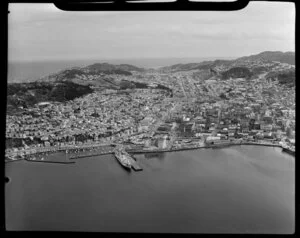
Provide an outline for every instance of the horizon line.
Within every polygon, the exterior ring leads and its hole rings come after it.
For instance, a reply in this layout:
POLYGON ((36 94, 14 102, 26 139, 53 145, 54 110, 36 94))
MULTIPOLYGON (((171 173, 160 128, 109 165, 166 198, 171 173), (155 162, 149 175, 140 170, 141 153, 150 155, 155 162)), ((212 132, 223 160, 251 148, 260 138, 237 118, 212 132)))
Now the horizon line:
POLYGON ((122 60, 141 60, 162 59, 235 59, 243 57, 248 56, 259 54, 265 52, 272 52, 291 53, 295 53, 295 51, 281 51, 277 50, 270 51, 272 50, 265 50, 267 51, 262 51, 258 53, 244 54, 246 55, 236 56, 195 56, 191 57, 185 56, 180 57, 176 56, 172 57, 173 56, 155 57, 142 57, 144 56, 138 57, 130 57, 116 58, 118 57, 110 58, 99 58, 95 57, 87 58, 80 58, 76 59, 72 58, 68 58, 58 59, 60 58, 54 59, 53 58, 47 59, 7 59, 7 62, 36 62, 43 62, 64 61, 85 61, 96 60, 101 61, 122 60))

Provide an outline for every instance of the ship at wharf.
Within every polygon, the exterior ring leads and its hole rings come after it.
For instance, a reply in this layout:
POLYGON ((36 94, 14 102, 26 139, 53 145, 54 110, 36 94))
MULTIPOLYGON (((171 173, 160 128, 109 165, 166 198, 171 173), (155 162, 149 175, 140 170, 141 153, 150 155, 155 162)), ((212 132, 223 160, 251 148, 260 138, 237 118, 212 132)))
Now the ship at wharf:
POLYGON ((122 146, 119 146, 115 148, 114 153, 115 157, 122 166, 128 169, 132 169, 131 168, 136 171, 141 171, 143 170, 136 161, 135 157, 134 159, 130 154, 128 154, 122 146))

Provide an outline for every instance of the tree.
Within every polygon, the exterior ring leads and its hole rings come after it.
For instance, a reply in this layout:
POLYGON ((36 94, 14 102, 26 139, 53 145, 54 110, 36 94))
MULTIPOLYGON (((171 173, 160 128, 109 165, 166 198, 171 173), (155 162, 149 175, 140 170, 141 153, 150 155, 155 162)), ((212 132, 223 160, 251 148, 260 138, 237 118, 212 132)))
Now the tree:
POLYGON ((222 93, 218 96, 222 99, 227 100, 228 99, 224 93, 222 93))
POLYGON ((238 124, 239 120, 238 122, 238 119, 235 118, 231 120, 231 123, 234 124, 238 124))
POLYGON ((128 81, 123 80, 122 82, 121 80, 120 87, 121 91, 122 90, 130 88, 130 89, 133 88, 134 88, 132 84, 128 81))
POLYGON ((253 130, 254 128, 255 119, 251 118, 249 122, 249 130, 253 130))

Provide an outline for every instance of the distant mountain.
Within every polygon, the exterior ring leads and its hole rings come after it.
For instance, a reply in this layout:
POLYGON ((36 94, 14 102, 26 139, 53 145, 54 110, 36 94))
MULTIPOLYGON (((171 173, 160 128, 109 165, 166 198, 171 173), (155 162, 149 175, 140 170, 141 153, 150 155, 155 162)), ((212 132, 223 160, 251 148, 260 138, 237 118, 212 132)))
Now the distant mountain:
POLYGON ((177 64, 169 66, 165 66, 165 67, 158 68, 158 71, 163 72, 168 72, 185 71, 192 70, 196 68, 198 65, 199 67, 199 63, 189 63, 187 64, 177 64))
POLYGON ((41 78, 36 81, 51 82, 71 80, 75 80, 79 78, 83 78, 92 77, 95 79, 96 75, 99 78, 103 76, 104 75, 110 75, 114 74, 128 76, 132 75, 131 71, 143 72, 146 70, 132 65, 126 64, 115 65, 107 63, 96 63, 83 67, 76 67, 68 68, 41 78))
POLYGON ((171 65, 172 66, 163 67, 159 68, 158 71, 163 72, 174 72, 180 71, 199 70, 205 70, 210 69, 218 65, 223 65, 221 64, 228 65, 230 64, 234 61, 230 60, 217 60, 213 61, 205 61, 198 63, 179 64, 171 65))
POLYGON ((92 71, 101 72, 118 71, 120 72, 125 71, 129 72, 130 71, 134 71, 143 72, 144 70, 143 68, 139 68, 135 66, 127 64, 113 65, 114 64, 104 63, 97 63, 90 65, 82 69, 86 69, 92 71))
POLYGON ((286 63, 290 64, 295 65, 295 52, 290 52, 272 51, 266 51, 255 55, 246 56, 236 59, 236 61, 259 61, 257 60, 264 61, 277 61, 282 63, 286 63))
MULTIPOLYGON (((93 88, 97 88, 97 90, 113 89, 114 90, 126 89, 141 88, 146 88, 151 87, 147 84, 143 84, 126 80, 126 77, 113 77, 113 74, 116 74, 125 76, 132 75, 131 71, 135 71, 142 72, 147 70, 132 65, 126 64, 115 65, 107 63, 95 63, 81 68, 79 67, 75 67, 63 70, 57 73, 52 74, 35 81, 41 83, 45 82, 50 83, 60 83, 69 82, 80 85, 85 86, 90 86, 93 88)), ((169 87, 164 89, 162 85, 158 85, 157 87, 165 90, 170 91, 169 87)))
MULTIPOLYGON (((167 73, 168 72, 188 71, 191 70, 204 70, 213 68, 217 66, 223 66, 228 67, 232 64, 241 63, 249 61, 277 61, 282 63, 286 63, 290 64, 295 65, 295 53, 293 52, 268 51, 267 51, 254 55, 253 55, 241 57, 234 60, 225 60, 205 61, 197 63, 177 64, 169 66, 159 68, 158 71, 167 73)), ((260 67, 255 70, 260 71, 264 69, 260 67)))

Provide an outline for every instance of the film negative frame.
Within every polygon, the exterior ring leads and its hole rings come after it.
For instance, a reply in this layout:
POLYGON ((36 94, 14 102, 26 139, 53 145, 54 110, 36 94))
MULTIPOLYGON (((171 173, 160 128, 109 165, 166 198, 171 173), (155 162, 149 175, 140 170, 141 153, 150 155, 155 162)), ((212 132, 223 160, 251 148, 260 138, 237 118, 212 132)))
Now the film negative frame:
MULTIPOLYGON (((128 3, 124 0, 117 0, 112 3, 98 4, 92 2, 101 2, 94 0, 89 0, 89 4, 84 1, 76 0, 72 0, 42 1, 44 0, 36 1, 32 1, 11 0, 5 3, 4 13, 8 13, 8 3, 53 3, 58 8, 65 11, 233 11, 240 10, 246 7, 250 1, 248 0, 239 0, 231 2, 190 2, 187 0, 179 0, 172 2, 168 2, 164 3, 160 2, 148 3, 128 3)), ((7 34, 7 14, 2 14, 2 24, 4 24, 4 30, 5 34, 2 54, 4 60, 2 64, 3 79, 7 79, 7 54, 8 52, 7 47, 8 43, 7 34)), ((2 104, 2 111, 6 112, 6 93, 3 93, 2 104)), ((5 117, 3 117, 3 122, 2 131, 5 141, 5 117)), ((1 143, 1 152, 4 159, 5 143, 1 143)), ((3 219, 2 226, 4 232, 5 230, 5 213, 3 212, 3 219)), ((4 90, 6 87, 7 81, 2 82, 4 90)), ((297 38, 297 34, 295 34, 295 43, 297 38)), ((3 175, 5 174, 5 170, 3 166, 3 175)), ((270 2, 282 2, 280 1, 267 1, 270 2)), ((287 2, 296 2, 294 1, 284 1, 287 2)), ((110 1, 101 1, 105 3, 110 1)), ((297 43, 295 46, 295 52, 296 50, 297 43)), ((298 70, 296 66, 296 72, 298 70)), ((6 179, 5 182, 9 182, 6 179)), ((3 210, 4 206, 2 206, 3 210)))

